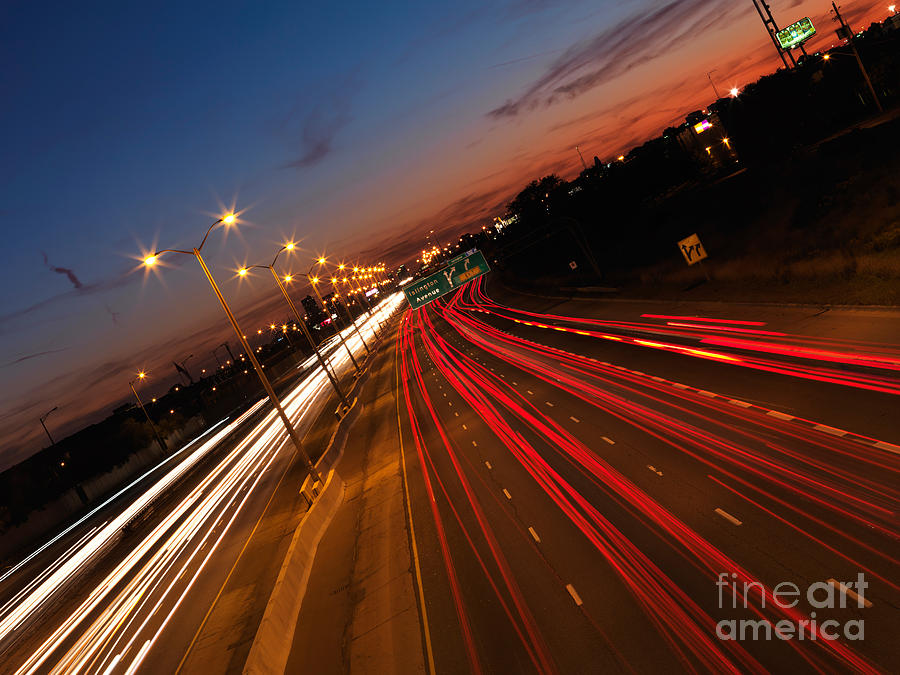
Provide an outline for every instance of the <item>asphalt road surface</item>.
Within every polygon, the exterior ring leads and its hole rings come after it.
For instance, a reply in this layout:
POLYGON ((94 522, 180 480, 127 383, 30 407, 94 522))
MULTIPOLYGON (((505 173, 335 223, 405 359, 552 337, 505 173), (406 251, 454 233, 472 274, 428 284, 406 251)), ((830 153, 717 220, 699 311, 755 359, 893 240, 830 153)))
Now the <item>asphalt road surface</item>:
POLYGON ((514 294, 496 303, 478 282, 404 317, 398 340, 398 414, 409 489, 426 656, 434 672, 730 672, 896 671, 899 662, 898 515, 900 319, 895 313, 816 316, 810 309, 718 305, 698 316, 697 307, 633 303, 556 302, 514 294))

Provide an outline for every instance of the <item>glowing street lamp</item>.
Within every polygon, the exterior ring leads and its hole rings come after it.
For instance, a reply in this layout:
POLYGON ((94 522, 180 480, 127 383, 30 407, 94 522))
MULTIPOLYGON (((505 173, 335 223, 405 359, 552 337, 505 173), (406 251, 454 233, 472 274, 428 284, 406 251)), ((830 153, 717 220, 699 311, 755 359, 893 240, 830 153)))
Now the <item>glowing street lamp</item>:
MULTIPOLYGON (((336 375, 330 371, 315 342, 309 332, 296 307, 287 292, 275 268, 278 257, 283 251, 292 251, 295 247, 293 243, 289 242, 279 249, 270 265, 255 265, 238 271, 241 276, 245 276, 250 269, 257 268, 267 269, 271 272, 276 284, 301 327, 306 339, 316 355, 318 362, 329 379, 334 390, 345 408, 349 408, 350 404, 338 383, 336 375)), ((283 281, 289 283, 294 279, 292 275, 286 274, 283 281)), ((273 331, 276 324, 271 324, 273 331)), ((285 324, 285 334, 288 335, 285 324)))
POLYGON ((140 371, 137 375, 137 377, 129 382, 129 385, 140 407, 152 429, 155 439, 161 449, 164 453, 168 451, 168 449, 165 443, 160 436, 157 429, 142 402, 133 384, 138 381, 142 381, 146 378, 146 374, 144 371, 140 371))
POLYGON ((191 250, 165 249, 156 252, 146 257, 144 261, 146 265, 151 266, 157 262, 160 255, 170 252, 191 255, 195 257, 203 270, 212 288, 247 355, 250 359, 271 403, 276 410, 309 474, 312 481, 322 481, 319 473, 303 446, 302 442, 286 413, 272 386, 246 340, 243 332, 214 279, 201 254, 201 250, 213 228, 220 224, 231 225, 235 220, 234 213, 229 213, 214 222, 208 229, 199 246, 191 250))
POLYGON ((739 95, 740 91, 738 87, 732 87, 730 91, 730 95, 734 98, 735 98, 739 95))
MULTIPOLYGON (((312 287, 315 294, 324 311, 327 311, 327 307, 317 287, 319 280, 318 276, 313 276, 312 272, 316 265, 323 265, 326 261, 325 257, 320 257, 314 265, 310 268, 306 274, 302 274, 309 282, 312 287)), ((356 360, 353 356, 351 351, 347 345, 341 329, 336 327, 336 334, 350 357, 355 367, 358 374, 362 372, 356 360)), ((370 353, 367 346, 364 341, 363 344, 366 349, 367 353, 370 353)), ((330 318, 330 312, 328 314, 330 318)))

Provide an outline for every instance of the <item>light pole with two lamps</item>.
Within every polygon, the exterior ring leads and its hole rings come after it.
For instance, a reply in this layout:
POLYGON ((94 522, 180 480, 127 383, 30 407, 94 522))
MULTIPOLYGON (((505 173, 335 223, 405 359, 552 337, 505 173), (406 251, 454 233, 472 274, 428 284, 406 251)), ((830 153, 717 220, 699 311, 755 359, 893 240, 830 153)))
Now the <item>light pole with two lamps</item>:
POLYGON ((312 481, 321 481, 321 476, 306 451, 298 434, 286 413, 278 397, 248 343, 235 317, 215 281, 201 254, 201 250, 213 228, 220 224, 229 225, 235 222, 236 218, 232 212, 215 221, 208 229, 199 246, 191 250, 163 249, 144 258, 144 265, 151 266, 156 264, 160 256, 166 253, 175 253, 192 255, 196 258, 222 307, 238 338, 253 366, 266 392, 271 403, 276 410, 297 451, 312 481))

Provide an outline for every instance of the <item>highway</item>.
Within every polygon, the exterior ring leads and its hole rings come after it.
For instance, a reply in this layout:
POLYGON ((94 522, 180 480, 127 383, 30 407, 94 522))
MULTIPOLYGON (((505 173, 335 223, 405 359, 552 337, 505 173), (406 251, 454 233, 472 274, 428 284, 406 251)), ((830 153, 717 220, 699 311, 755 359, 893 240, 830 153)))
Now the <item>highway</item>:
MULTIPOLYGON (((190 665, 190 653, 254 535, 266 531, 265 517, 274 517, 267 508, 284 480, 292 503, 286 517, 295 524, 305 509, 297 489, 304 475, 295 458, 295 451, 274 411, 266 412, 266 400, 259 401, 237 419, 223 421, 158 466, 3 574, 0 584, 0 672, 105 673, 176 672, 188 664, 186 671, 205 672, 213 661, 190 665)), ((302 437, 326 407, 335 405, 326 375, 310 361, 299 366, 306 376, 281 395, 283 405, 302 437)), ((232 643, 237 636, 250 641, 268 595, 264 587, 251 602, 231 603, 232 643)), ((381 303, 373 317, 358 322, 367 342, 374 343, 374 329, 396 309, 401 296, 395 295, 381 303)), ((349 358, 333 339, 325 345, 331 365, 339 375, 350 373, 349 358)), ((272 554, 253 563, 273 581, 281 560, 272 554)), ((348 328, 344 333, 349 348, 362 362, 365 352, 359 337, 348 328)), ((228 654, 234 646, 219 640, 217 654, 228 654)), ((235 667, 227 662, 215 664, 218 670, 235 667)), ((307 448, 315 459, 323 448, 307 448)))
POLYGON ((397 347, 397 409, 408 487, 426 655, 435 672, 816 672, 897 672, 898 603, 900 427, 897 423, 900 359, 896 315, 848 325, 822 320, 817 336, 791 332, 809 311, 719 305, 715 314, 660 310, 658 305, 560 302, 512 294, 496 302, 479 281, 403 317, 397 347))

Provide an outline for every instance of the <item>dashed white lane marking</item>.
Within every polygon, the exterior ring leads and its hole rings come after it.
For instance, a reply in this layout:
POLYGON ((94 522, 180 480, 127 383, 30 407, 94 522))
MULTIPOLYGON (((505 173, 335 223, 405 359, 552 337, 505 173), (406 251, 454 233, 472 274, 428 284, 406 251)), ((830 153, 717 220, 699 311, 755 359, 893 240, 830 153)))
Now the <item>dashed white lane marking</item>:
POLYGON ((459 413, 455 411, 454 410, 454 414, 457 418, 459 415, 459 413))
POLYGON ((610 444, 615 444, 615 441, 605 436, 600 437, 606 442, 610 444))
POLYGON ((822 424, 816 424, 813 428, 816 430, 831 434, 837 436, 845 436, 849 432, 822 424))
POLYGON ((443 396, 446 397, 447 397, 447 393, 443 393, 443 396))
POLYGON ((661 470, 657 470, 653 465, 646 465, 648 466, 646 467, 654 473, 661 477, 663 476, 663 472, 661 470))
POLYGON ((452 402, 449 402, 448 400, 448 406, 451 406, 452 408, 452 402))
POLYGON ((550 407, 554 407, 554 405, 553 403, 549 401, 545 401, 545 404, 549 406, 550 407))
POLYGON ((539 543, 542 541, 536 532, 533 527, 529 526, 528 530, 531 535, 536 542, 539 543))
POLYGON ((778 411, 773 410, 769 410, 765 413, 768 415, 782 420, 793 420, 794 418, 793 416, 782 413, 778 411))
POLYGON ((658 376, 651 376, 651 378, 652 380, 660 382, 665 381, 664 379, 658 376))
POLYGON ((872 602, 860 596, 854 591, 844 584, 832 578, 828 579, 828 581, 833 587, 856 602, 858 608, 868 608, 872 607, 872 602))
POLYGON ((577 606, 582 606, 583 602, 579 595, 575 589, 572 584, 567 584, 566 587, 567 592, 568 592, 577 606))
POLYGON ((879 442, 873 443, 874 447, 891 452, 895 454, 900 454, 900 446, 898 446, 881 441, 877 441, 879 442))
POLYGON ((488 461, 483 462, 485 463, 486 467, 490 470, 492 469, 492 466, 490 462, 488 461))
POLYGON ((573 416, 570 416, 569 419, 576 423, 580 423, 580 420, 577 418, 573 416))
POLYGON ((737 526, 742 525, 742 521, 733 516, 720 508, 716 508, 715 512, 719 515, 733 524, 737 526))
POLYGON ((503 491, 504 494, 508 500, 511 500, 511 495, 508 491, 508 490, 504 488, 503 491))
POLYGON ((686 389, 690 388, 688 386, 681 383, 675 382, 673 382, 672 385, 673 386, 680 389, 686 389))
POLYGON ((473 447, 477 447, 477 445, 476 441, 473 440, 472 443, 473 447))
POLYGON ((714 398, 717 397, 717 394, 704 390, 697 390, 697 393, 701 395, 706 397, 710 397, 714 398))
POLYGON ((534 393, 530 390, 526 390, 529 395, 534 395, 534 393))
POLYGON ((501 373, 500 372, 500 377, 505 379, 505 375, 501 373))
POLYGON ((512 383, 514 386, 518 386, 516 381, 512 381, 512 383))
POLYGON ((752 404, 747 402, 735 399, 729 399, 729 403, 745 408, 748 408, 752 406, 752 404))
POLYGON ((467 430, 467 426, 464 424, 463 423, 462 428, 465 430, 467 430))

